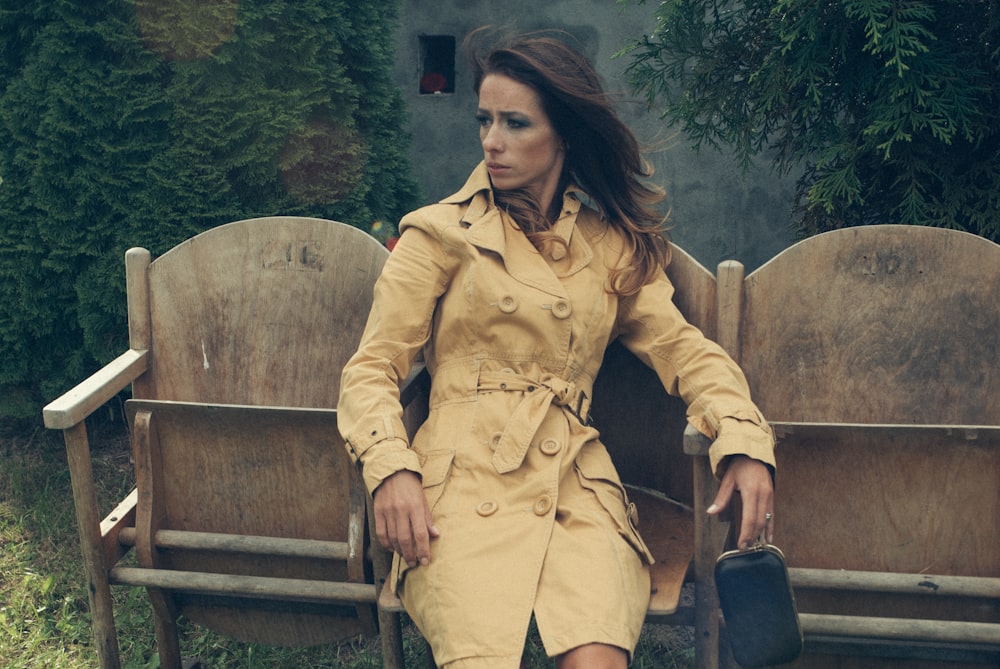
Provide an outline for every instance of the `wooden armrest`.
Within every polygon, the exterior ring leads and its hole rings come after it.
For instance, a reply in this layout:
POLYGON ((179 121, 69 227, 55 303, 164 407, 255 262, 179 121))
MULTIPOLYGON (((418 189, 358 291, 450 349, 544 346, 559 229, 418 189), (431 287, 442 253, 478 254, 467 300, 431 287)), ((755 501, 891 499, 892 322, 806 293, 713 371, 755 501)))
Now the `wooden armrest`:
POLYGON ((629 498, 636 506, 638 513, 638 526, 646 543, 656 562, 650 567, 651 593, 647 615, 660 616, 675 614, 679 606, 681 591, 695 553, 694 538, 694 518, 692 509, 658 492, 634 486, 627 486, 629 498))
MULTIPOLYGON (((981 444, 1000 444, 1000 425, 944 425, 827 423, 780 421, 769 421, 777 440, 827 438, 863 434, 875 436, 889 433, 901 436, 934 436, 945 441, 962 442, 975 441, 981 444)), ((686 454, 694 456, 707 456, 713 441, 688 424, 685 429, 683 437, 683 447, 686 454)))
POLYGON ((685 428, 683 435, 683 447, 685 454, 695 456, 708 456, 712 440, 708 437, 701 433, 688 423, 685 428))
POLYGON ((876 437, 888 434, 911 437, 931 437, 947 442, 962 442, 975 441, 981 444, 993 444, 1000 443, 1000 425, 953 425, 931 424, 876 424, 769 421, 778 441, 796 439, 836 438, 863 435, 876 437))
POLYGON ((67 429, 81 423, 84 419, 145 372, 147 368, 147 351, 130 349, 79 384, 43 408, 44 424, 48 429, 67 429))

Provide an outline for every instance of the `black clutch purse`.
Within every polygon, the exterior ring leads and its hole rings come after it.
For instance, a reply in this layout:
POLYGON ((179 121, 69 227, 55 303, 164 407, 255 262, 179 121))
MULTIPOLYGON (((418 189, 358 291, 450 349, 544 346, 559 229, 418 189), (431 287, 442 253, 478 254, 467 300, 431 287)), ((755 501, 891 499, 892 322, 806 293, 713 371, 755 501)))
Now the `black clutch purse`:
POLYGON ((718 559, 715 568, 715 582, 728 636, 734 659, 743 667, 761 667, 792 662, 802 652, 803 638, 793 594, 784 557, 778 547, 760 543, 748 549, 724 552, 718 559))

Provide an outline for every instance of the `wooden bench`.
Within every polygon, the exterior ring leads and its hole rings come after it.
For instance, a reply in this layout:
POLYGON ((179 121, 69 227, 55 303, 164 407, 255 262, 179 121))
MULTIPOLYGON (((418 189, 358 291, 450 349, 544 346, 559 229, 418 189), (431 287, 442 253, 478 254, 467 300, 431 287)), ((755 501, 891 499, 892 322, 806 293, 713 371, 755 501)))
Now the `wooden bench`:
MULTIPOLYGON (((1000 667, 1000 391, 997 349, 1000 342, 1000 246, 966 233, 931 228, 872 226, 831 232, 799 242, 745 278, 739 263, 722 263, 718 273, 720 321, 727 324, 718 337, 746 372, 754 397, 776 430, 778 467, 775 540, 786 555, 805 633, 805 654, 790 667, 805 669, 1000 667)), ((704 460, 708 441, 689 433, 687 451, 704 460)), ((698 667, 714 667, 712 648, 699 652, 698 667)), ((703 573, 711 569, 710 553, 696 567, 703 573)), ((717 665, 732 666, 724 645, 717 665)), ((698 639, 718 634, 718 626, 699 632, 698 639)), ((703 475, 703 488, 713 483, 703 475)))
POLYGON ((233 223, 201 233, 153 261, 148 251, 133 248, 126 255, 130 350, 43 410, 47 427, 64 430, 91 605, 95 638, 101 669, 121 667, 110 585, 145 586, 153 603, 160 667, 182 667, 176 624, 179 615, 243 641, 288 645, 316 644, 381 632, 385 667, 403 667, 399 616, 376 608, 377 593, 389 566, 382 550, 370 549, 366 529, 366 495, 357 470, 350 462, 335 423, 341 366, 355 351, 371 304, 373 284, 389 251, 362 231, 333 221, 276 216, 233 223), (131 383, 133 399, 128 403, 138 487, 102 521, 94 487, 85 419, 131 383), (119 559, 134 547, 139 566, 122 566, 119 559))

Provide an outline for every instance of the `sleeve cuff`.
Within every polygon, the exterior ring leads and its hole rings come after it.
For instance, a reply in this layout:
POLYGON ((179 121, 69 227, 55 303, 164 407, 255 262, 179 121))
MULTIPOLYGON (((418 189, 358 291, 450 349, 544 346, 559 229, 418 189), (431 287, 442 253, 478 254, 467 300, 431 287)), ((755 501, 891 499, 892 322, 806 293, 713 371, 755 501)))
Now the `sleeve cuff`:
POLYGON ((728 456, 743 455, 762 462, 774 471, 775 465, 773 432, 767 424, 731 417, 721 418, 718 434, 709 450, 709 454, 712 471, 718 475, 720 463, 728 456))
POLYGON ((362 475, 369 493, 374 493, 375 489, 387 478, 398 471, 405 470, 414 471, 418 476, 422 473, 418 456, 415 452, 407 447, 406 442, 399 440, 386 440, 366 448, 360 459, 362 466, 362 475))

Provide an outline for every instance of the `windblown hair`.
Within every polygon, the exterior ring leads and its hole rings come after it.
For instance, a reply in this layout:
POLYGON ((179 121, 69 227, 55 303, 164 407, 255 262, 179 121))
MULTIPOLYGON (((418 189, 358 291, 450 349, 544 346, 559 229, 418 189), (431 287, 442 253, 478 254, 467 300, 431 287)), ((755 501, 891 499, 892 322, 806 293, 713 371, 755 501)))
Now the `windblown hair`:
MULTIPOLYGON (((611 276, 611 289, 616 295, 634 294, 670 261, 670 248, 663 217, 652 207, 665 198, 662 189, 646 183, 652 172, 633 133, 617 116, 593 66, 587 58, 560 40, 547 35, 525 35, 492 47, 484 53, 477 53, 474 48, 483 28, 467 36, 464 47, 474 75, 473 88, 478 96, 483 79, 491 73, 506 76, 533 89, 539 96, 544 110, 555 131, 566 145, 566 156, 561 186, 573 181, 585 191, 609 222, 625 234, 630 262, 611 276)), ((495 192, 496 200, 538 247, 547 243, 552 222, 532 196, 522 191, 495 192)))

